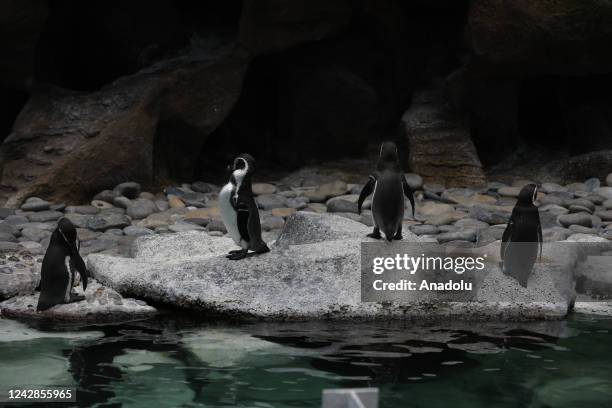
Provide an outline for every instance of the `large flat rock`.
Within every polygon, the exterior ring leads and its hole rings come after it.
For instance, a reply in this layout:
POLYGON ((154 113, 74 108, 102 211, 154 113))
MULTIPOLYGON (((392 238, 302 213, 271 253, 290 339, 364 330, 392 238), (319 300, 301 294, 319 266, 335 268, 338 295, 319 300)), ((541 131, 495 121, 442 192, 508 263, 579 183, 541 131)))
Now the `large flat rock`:
POLYGON ((6 251, 0 252, 0 301, 21 294, 32 293, 40 280, 40 268, 41 266, 40 257, 36 257, 24 249, 20 251, 6 251))
MULTIPOLYGON (((449 318, 480 319, 558 319, 566 315, 574 299, 572 269, 578 255, 551 244, 545 248, 544 259, 549 261, 538 264, 527 288, 523 288, 514 280, 503 275, 498 267, 493 267, 480 277, 479 288, 473 301, 457 302, 447 296, 436 299, 435 294, 425 301, 361 302, 361 241, 372 241, 364 236, 370 230, 359 223, 333 215, 298 212, 289 218, 277 242, 271 245, 271 252, 239 261, 230 261, 225 258, 226 251, 235 247, 227 239, 211 237, 207 233, 195 231, 164 236, 152 235, 137 239, 132 253, 134 258, 122 258, 95 253, 88 257, 88 265, 91 272, 99 281, 126 296, 141 298, 211 314, 229 315, 244 318, 301 319, 324 318, 349 319, 426 319, 449 318)), ((417 236, 405 230, 404 240, 418 242, 417 236)), ((492 245, 481 250, 497 254, 500 247, 492 245)))
POLYGON ((74 292, 85 296, 85 300, 73 303, 56 305, 44 311, 36 311, 40 291, 32 294, 13 297, 0 303, 0 312, 3 317, 27 319, 47 319, 57 321, 95 322, 100 323, 132 320, 149 317, 157 313, 156 309, 140 300, 125 298, 112 289, 103 286, 95 280, 91 280, 85 293, 79 288, 75 288, 74 292))

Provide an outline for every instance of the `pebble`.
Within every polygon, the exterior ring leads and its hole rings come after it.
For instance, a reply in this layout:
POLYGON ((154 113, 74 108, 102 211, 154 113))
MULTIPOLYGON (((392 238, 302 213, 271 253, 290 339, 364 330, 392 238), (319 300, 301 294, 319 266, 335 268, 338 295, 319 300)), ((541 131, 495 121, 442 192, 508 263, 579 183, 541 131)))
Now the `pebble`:
POLYGON ((478 230, 485 229, 489 228, 489 224, 485 222, 476 219, 470 218, 463 218, 465 219, 458 220, 454 225, 460 228, 468 228, 478 230))
POLYGON ((419 214, 426 216, 433 216, 440 215, 444 213, 453 212, 454 208, 452 205, 443 203, 427 202, 420 206, 418 210, 419 214))
POLYGON ((569 229, 558 227, 553 227, 544 229, 543 230, 543 240, 546 242, 553 242, 565 240, 571 233, 569 229))
POLYGON ((123 233, 127 236, 141 236, 155 234, 153 233, 155 232, 150 229, 136 226, 128 226, 123 229, 123 233))
POLYGON ((585 192, 589 191, 589 190, 588 186, 584 183, 573 183, 566 185, 566 187, 569 192, 577 192, 582 191, 580 192, 585 192))
POLYGON ((548 212, 554 215, 561 215, 566 214, 570 211, 566 208, 555 204, 548 204, 539 208, 540 213, 544 212, 548 212))
POLYGON ((134 182, 125 182, 116 186, 113 190, 120 195, 124 196, 130 199, 134 199, 137 198, 141 191, 141 184, 134 182))
POLYGON ((601 183, 599 179, 594 177, 592 178, 590 178, 583 183, 587 186, 587 191, 593 191, 598 188, 600 187, 601 183))
POLYGON ((68 206, 64 209, 65 213, 73 213, 85 215, 90 215, 97 214, 100 212, 100 208, 97 207, 92 205, 81 205, 77 206, 68 206))
POLYGON ((0 208, 0 219, 4 219, 7 218, 7 217, 15 214, 15 210, 11 208, 1 207, 0 208))
POLYGON ((554 183, 543 183, 540 188, 541 191, 545 193, 563 192, 567 192, 567 188, 558 184, 554 183))
POLYGON ((283 208, 287 207, 286 199, 283 196, 275 194, 266 194, 258 196, 255 200, 257 204, 260 209, 266 210, 270 210, 276 208, 283 208))
POLYGON ((26 238, 29 241, 40 242, 44 239, 50 237, 52 233, 49 231, 42 229, 27 227, 29 228, 24 228, 21 232, 22 237, 26 238))
POLYGON ((89 220, 92 218, 92 215, 88 215, 73 213, 69 213, 64 216, 69 220, 78 228, 87 228, 89 220))
POLYGON ((597 232, 595 229, 586 227, 579 225, 570 225, 568 229, 573 232, 575 233, 590 234, 596 234, 597 232))
POLYGON ((21 207, 22 210, 27 211, 42 211, 49 210, 50 207, 50 203, 37 197, 29 197, 21 207))
POLYGON ((507 197, 518 197, 521 189, 520 187, 503 187, 497 190, 499 195, 507 197))
POLYGON ((191 189, 195 192, 204 193, 208 193, 215 192, 219 191, 219 187, 213 184, 200 181, 195 182, 191 184, 191 189))
POLYGON ((571 225, 579 225, 590 228, 593 224, 591 215, 587 213, 570 213, 572 214, 561 215, 556 219, 562 226, 567 227, 571 225))
POLYGON ((344 195, 332 198, 328 200, 326 204, 328 212, 339 212, 358 213, 358 208, 357 201, 360 196, 353 194, 348 195, 344 195))
POLYGON ((463 229, 465 230, 460 230, 449 232, 442 233, 437 236, 438 243, 445 243, 453 241, 465 241, 472 242, 476 241, 477 234, 476 230, 472 229, 463 229))
POLYGON ((282 217, 276 216, 269 216, 271 217, 266 217, 262 222, 262 227, 265 231, 269 231, 275 229, 279 229, 283 227, 284 225, 284 221, 282 217))
POLYGON ((612 187, 600 187, 596 189, 595 188, 594 193, 603 197, 606 199, 612 199, 612 187))
POLYGON ((408 185, 412 191, 420 190, 423 186, 423 180, 421 176, 417 174, 413 173, 406 173, 405 176, 406 181, 408 185))
POLYGON ((132 201, 128 198, 124 196, 117 196, 113 201, 114 206, 116 206, 120 208, 127 209, 131 202, 132 201))
POLYGON ((157 209, 157 211, 161 212, 165 211, 169 208, 170 208, 169 204, 167 200, 156 200, 154 201, 157 209))
POLYGON ((253 194, 257 196, 261 195, 272 194, 276 193, 277 189, 278 188, 274 185, 269 183, 254 183, 253 182, 252 187, 253 194))
POLYGON ((316 202, 321 203, 326 201, 327 199, 345 194, 349 191, 346 183, 338 180, 331 183, 327 183, 320 186, 314 191, 305 191, 304 194, 311 202, 316 202))
POLYGON ((420 236, 423 235, 434 235, 439 233, 439 228, 433 225, 423 224, 410 225, 409 230, 415 234, 420 236))
POLYGON ((153 201, 156 199, 156 196, 153 194, 149 192, 141 192, 138 197, 139 198, 147 199, 153 201))
POLYGON ((64 215, 62 212, 49 210, 43 210, 45 211, 36 212, 31 214, 27 216, 30 222, 40 222, 55 221, 59 219, 64 215))
POLYGON ((503 224, 507 223, 510 217, 510 212, 506 212, 498 210, 490 210, 481 206, 472 206, 469 211, 468 216, 491 225, 496 224, 503 224))
POLYGON ((271 210, 272 217, 273 216, 283 218, 289 217, 291 215, 298 211, 294 208, 275 208, 271 210))
POLYGON ((427 223, 433 225, 439 226, 448 224, 452 224, 466 216, 466 214, 458 211, 449 212, 434 216, 432 216, 427 219, 427 223))
POLYGON ((299 196, 301 197, 289 198, 286 201, 288 207, 295 208, 296 210, 300 210, 304 209, 308 206, 308 202, 309 202, 308 198, 303 196, 299 196))
POLYGON ((220 220, 210 220, 212 221, 208 223, 207 228, 208 231, 219 231, 225 234, 227 231, 225 224, 220 220))
POLYGON ((595 214, 599 217, 604 221, 612 221, 612 210, 605 210, 603 211, 599 211, 595 214))
MULTIPOLYGON (((102 201, 107 203, 112 204, 114 199, 119 196, 122 195, 116 191, 110 190, 103 190, 103 191, 97 194, 93 197, 93 201, 102 201)), ((93 202, 92 205, 94 205, 93 202)))
POLYGON ((142 219, 147 217, 153 213, 156 212, 157 208, 154 202, 148 199, 144 198, 138 198, 131 201, 127 207, 127 215, 134 220, 142 219))
POLYGON ((92 200, 91 203, 92 206, 101 210, 112 208, 113 208, 113 205, 110 203, 105 201, 99 200, 92 200))
POLYGON ((168 198, 168 203, 170 208, 184 208, 185 206, 184 202, 177 196, 175 195, 169 195, 168 198))
POLYGON ((130 220, 125 215, 119 214, 102 214, 94 215, 87 221, 87 228, 88 228, 94 231, 105 231, 112 228, 123 228, 130 225, 130 220))

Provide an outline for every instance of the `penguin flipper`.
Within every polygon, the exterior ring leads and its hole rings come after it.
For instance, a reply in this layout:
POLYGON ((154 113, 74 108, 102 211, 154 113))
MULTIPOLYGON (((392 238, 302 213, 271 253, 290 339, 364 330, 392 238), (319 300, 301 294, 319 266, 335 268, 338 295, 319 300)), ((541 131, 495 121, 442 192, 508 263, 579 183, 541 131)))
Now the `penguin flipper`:
POLYGON ((371 175, 370 174, 368 182, 363 188, 358 199, 358 214, 360 214, 363 203, 366 198, 373 192, 375 184, 376 184, 376 180, 375 176, 371 175))
POLYGON ((415 203, 412 190, 408 184, 406 179, 404 175, 402 178, 402 185, 404 194, 409 200, 411 204, 413 218, 415 215, 415 203))

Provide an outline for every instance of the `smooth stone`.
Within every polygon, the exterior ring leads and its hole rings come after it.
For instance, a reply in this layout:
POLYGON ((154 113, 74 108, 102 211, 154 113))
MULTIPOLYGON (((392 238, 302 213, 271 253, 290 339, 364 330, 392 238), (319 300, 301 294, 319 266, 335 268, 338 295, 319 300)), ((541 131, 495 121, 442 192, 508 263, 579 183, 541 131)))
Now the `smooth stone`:
POLYGON ((207 224, 207 231, 214 232, 214 231, 218 231, 223 233, 227 233, 227 229, 223 221, 219 220, 210 220, 212 221, 207 224))
POLYGON ((97 214, 100 212, 100 208, 97 207, 92 205, 81 205, 77 206, 67 206, 65 209, 65 213, 73 213, 85 215, 90 215, 97 214))
POLYGON ((608 186, 612 186, 612 173, 609 173, 606 178, 606 185, 608 186))
POLYGON ((546 205, 554 205, 566 207, 567 205, 568 199, 557 196, 553 194, 547 194, 547 195, 540 200, 539 200, 541 205, 545 206, 546 205))
POLYGON ((188 192, 181 196, 181 200, 186 204, 184 205, 198 208, 202 208, 206 207, 207 201, 207 196, 203 193, 192 192, 188 192))
POLYGON ((185 204, 178 196, 174 195, 168 195, 168 203, 170 208, 184 208, 185 204))
POLYGON ((324 202, 328 199, 336 196, 345 195, 348 191, 348 187, 346 183, 338 180, 331 183, 327 183, 320 186, 314 191, 305 191, 303 195, 307 197, 311 202, 315 202, 320 203, 324 202))
MULTIPOLYGON (((97 194, 93 197, 93 201, 100 201, 112 204, 115 198, 121 195, 119 192, 111 190, 103 190, 103 191, 97 194)), ((92 205, 96 205, 94 204, 92 203, 92 205)))
POLYGON ((196 192, 203 193, 209 193, 218 191, 219 189, 218 187, 210 183, 199 181, 195 182, 191 184, 191 189, 196 192))
POLYGON ((138 197, 138 198, 147 199, 153 201, 156 199, 156 196, 153 194, 149 192, 141 192, 138 197))
POLYGON ((50 207, 50 203, 40 198, 36 197, 29 197, 21 207, 22 211, 42 211, 49 210, 50 207))
POLYGON ((261 195, 273 194, 276 193, 277 189, 275 185, 267 183, 254 183, 253 182, 252 187, 253 194, 258 196, 261 195))
POLYGON ((301 196, 300 197, 290 198, 286 199, 287 206, 293 208, 297 210, 301 210, 307 207, 309 201, 307 197, 301 196))
POLYGON ((577 192, 579 191, 586 192, 590 191, 588 187, 585 183, 573 183, 566 185, 566 187, 569 192, 577 192))
POLYGON ((434 183, 424 183, 422 187, 427 192, 429 192, 438 195, 444 192, 445 191, 445 187, 443 185, 434 183))
POLYGON ((261 195, 255 198, 258 208, 265 210, 270 210, 276 208, 283 208, 287 207, 286 198, 280 195, 274 194, 264 194, 266 195, 261 195))
POLYGON ((18 225, 17 228, 21 229, 21 230, 25 228, 35 228, 50 231, 54 231, 56 227, 56 223, 52 222, 45 222, 47 223, 39 222, 29 222, 27 223, 18 225))
POLYGON ((606 210, 604 211, 599 211, 595 214, 599 217, 604 221, 612 221, 612 210, 606 210))
POLYGON ((0 219, 4 219, 10 216, 15 214, 15 209, 12 208, 0 207, 0 219))
POLYGON ((597 235, 597 232, 595 229, 586 227, 579 225, 574 224, 569 226, 568 229, 574 233, 591 234, 597 235))
POLYGON ((0 232, 0 241, 5 242, 18 242, 17 238, 12 234, 4 232, 0 232))
POLYGON ((434 235, 439 233, 439 228, 433 225, 425 224, 416 224, 411 226, 410 225, 409 230, 415 234, 420 236, 423 235, 434 235))
POLYGON ((503 187, 497 190, 499 195, 509 197, 518 197, 521 189, 520 187, 503 187))
POLYGON ((279 229, 283 227, 284 225, 284 220, 282 217, 276 216, 270 216, 263 219, 263 220, 261 224, 262 227, 265 231, 269 231, 275 229, 279 229))
POLYGON ((113 190, 119 194, 128 198, 133 199, 137 198, 141 191, 141 185, 136 182, 125 182, 116 186, 113 190))
POLYGON ((29 221, 27 217, 20 215, 11 215, 7 217, 6 217, 3 222, 14 226, 19 226, 17 225, 28 223, 29 221))
POLYGON ((502 239, 505 228, 489 227, 490 228, 480 230, 478 231, 477 242, 479 245, 488 244, 502 239))
POLYGON ((572 214, 560 215, 557 219, 558 223, 564 227, 568 227, 571 225, 579 225, 590 228, 593 224, 591 215, 587 213, 570 213, 572 214))
POLYGON ((610 209, 612 209, 612 199, 608 199, 602 203, 603 207, 607 210, 610 209))
POLYGON ((92 215, 88 215, 73 213, 69 213, 64 216, 69 220, 78 228, 86 228, 88 227, 88 223, 92 217, 92 215))
POLYGON ((110 202, 99 200, 92 200, 91 203, 92 206, 99 209, 99 210, 103 210, 113 208, 113 206, 112 202, 110 202))
POLYGON ((12 242, 4 242, 0 241, 0 252, 14 251, 18 251, 23 249, 23 248, 20 244, 12 242))
POLYGON ((510 218, 511 213, 497 209, 490 210, 486 207, 482 206, 474 206, 470 208, 468 215, 469 217, 486 223, 491 225, 496 224, 503 224, 507 223, 510 218))
POLYGON ((361 214, 359 221, 360 222, 365 225, 371 227, 374 225, 373 217, 371 211, 367 210, 363 210, 361 214))
POLYGON ((476 240, 477 234, 476 230, 472 229, 464 229, 455 231, 442 233, 437 236, 438 243, 445 243, 458 240, 461 241, 466 241, 473 242, 476 240))
POLYGON ((128 226, 123 229, 123 233, 127 236, 141 236, 153 234, 155 232, 150 229, 136 226, 128 226))
POLYGON ((336 197, 330 199, 326 202, 328 212, 340 212, 357 213, 358 211, 357 201, 359 197, 358 195, 344 195, 336 197))
POLYGON ((587 191, 593 191, 601 186, 601 183, 599 179, 594 177, 586 180, 584 183, 587 187, 587 191))
POLYGON ((578 233, 576 233, 571 235, 566 238, 566 241, 573 242, 607 242, 609 241, 605 238, 594 235, 588 234, 578 233))
POLYGON ((475 219, 469 218, 465 218, 460 220, 459 220, 453 225, 455 225, 461 228, 467 228, 476 230, 480 230, 489 228, 489 224, 485 222, 475 219))
POLYGON ((65 210, 66 206, 64 203, 60 203, 56 204, 52 204, 50 207, 50 210, 55 211, 61 211, 63 212, 65 210))
POLYGON ((169 208, 170 208, 169 204, 167 200, 163 199, 164 200, 155 200, 154 202, 157 209, 157 211, 161 212, 165 211, 169 208))
POLYGON ((32 253, 20 245, 12 242, 0 242, 0 257, 2 261, 0 268, 0 301, 21 294, 32 292, 40 280, 40 264, 32 253))
POLYGON ((585 212, 591 214, 592 214, 593 210, 585 206, 572 204, 568 208, 570 213, 578 213, 585 212))
POLYGON ((326 213, 327 211, 327 207, 325 204, 319 203, 309 203, 306 209, 304 210, 309 211, 310 211, 318 213, 326 213))
POLYGON ((605 198, 599 195, 595 194, 589 194, 589 195, 584 198, 584 199, 588 200, 594 204, 597 205, 602 205, 605 200, 605 198))
MULTIPOLYGON (((168 226, 168 229, 173 232, 180 233, 178 232, 195 231, 199 231, 204 230, 204 228, 200 226, 193 224, 182 222, 178 222, 168 226)), ((222 223, 221 221, 217 220, 218 221, 216 225, 220 227, 218 223, 222 223)))
POLYGON ((567 188, 556 183, 552 183, 546 182, 542 184, 540 188, 544 193, 565 192, 567 191, 567 188))
POLYGON ((612 240, 612 231, 611 229, 607 229, 603 231, 599 233, 599 235, 604 238, 608 240, 612 240))
POLYGON ((413 173, 405 173, 405 178, 408 185, 412 191, 420 190, 423 186, 423 179, 420 175, 413 173))
POLYGON ((36 212, 28 215, 28 219, 32 222, 42 222, 55 221, 59 219, 64 215, 62 212, 49 210, 43 210, 45 211, 36 212))
POLYGON ((570 211, 566 208, 555 204, 548 204, 539 208, 540 213, 541 212, 548 212, 554 215, 561 215, 566 214, 570 211))
POLYGON ((112 228, 116 228, 121 229, 125 227, 130 225, 130 220, 125 215, 121 214, 105 214, 101 213, 93 216, 87 221, 87 228, 96 231, 105 231, 112 228))
POLYGON ((423 203, 418 209, 418 213, 422 215, 427 217, 432 216, 437 216, 446 213, 454 211, 454 206, 449 204, 441 203, 429 202, 423 203))
POLYGON ((138 198, 131 201, 127 207, 127 215, 133 219, 133 220, 137 220, 145 218, 154 213, 157 209, 154 202, 148 199, 142 198, 138 198))
POLYGON ((87 228, 77 228, 77 235, 80 241, 84 242, 98 238, 101 234, 98 232, 92 231, 87 228))
POLYGON ((24 228, 21 232, 21 236, 30 241, 40 242, 46 238, 50 237, 52 233, 50 231, 36 228, 32 228, 28 227, 29 228, 24 228))
POLYGON ((272 216, 284 218, 286 218, 293 214, 297 211, 295 208, 275 208, 271 210, 271 212, 272 216))
POLYGON ((127 209, 131 202, 131 199, 128 198, 124 196, 118 196, 113 200, 113 204, 117 207, 125 209, 127 209))
MULTIPOLYGON (((588 208, 591 213, 595 210, 595 204, 589 200, 585 198, 578 198, 570 200, 566 203, 570 206, 568 207, 575 206, 579 206, 583 207, 588 208)), ((571 207, 570 210, 571 212, 571 207)))
POLYGON ((603 197, 606 199, 612 199, 612 187, 600 187, 596 189, 595 188, 594 193, 603 197))
POLYGON ((18 236, 19 234, 19 230, 16 226, 4 221, 3 221, 1 222, 0 223, 0 233, 3 233, 8 234, 14 236, 18 236))
POLYGON ((427 218, 427 223, 432 225, 439 226, 450 224, 452 224, 463 218, 467 216, 467 214, 463 212, 457 211, 448 212, 438 215, 432 216, 427 218))
POLYGON ((460 228, 454 225, 441 225, 437 228, 439 229, 439 233, 454 232, 460 230, 460 228))

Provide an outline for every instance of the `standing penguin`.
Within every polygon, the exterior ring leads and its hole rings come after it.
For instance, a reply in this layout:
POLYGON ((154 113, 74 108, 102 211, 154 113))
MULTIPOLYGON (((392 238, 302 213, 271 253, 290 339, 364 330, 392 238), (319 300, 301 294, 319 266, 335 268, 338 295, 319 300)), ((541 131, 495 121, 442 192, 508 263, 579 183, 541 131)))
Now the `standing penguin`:
POLYGON ((74 302, 84 300, 84 297, 70 292, 73 286, 75 270, 79 272, 85 291, 87 284, 88 272, 84 262, 79 253, 79 245, 75 226, 66 218, 61 218, 57 227, 52 234, 48 248, 43 259, 41 271, 41 291, 38 302, 37 311, 45 310, 57 304, 74 302))
POLYGON ((358 210, 360 214, 363 202, 368 195, 373 194, 371 207, 374 224, 373 232, 367 236, 377 239, 381 238, 380 229, 384 233, 387 241, 402 239, 402 222, 404 214, 404 195, 409 199, 414 217, 415 206, 413 194, 406 180, 401 168, 396 145, 392 142, 382 142, 379 159, 375 170, 369 177, 368 183, 363 187, 358 200, 358 210))
POLYGON ((534 204, 537 194, 537 186, 534 184, 528 184, 522 188, 519 194, 518 200, 512 212, 510 219, 502 237, 501 251, 502 267, 504 274, 511 276, 517 280, 521 286, 526 287, 539 251, 541 257, 542 247, 542 231, 538 209, 534 204))
POLYGON ((249 249, 257 254, 268 252, 269 248, 262 239, 260 222, 258 209, 253 196, 251 178, 255 168, 255 160, 250 154, 242 154, 234 159, 233 165, 227 167, 231 172, 230 180, 222 189, 219 195, 219 202, 222 219, 230 236, 242 249, 230 251, 226 258, 237 260, 247 257, 249 249))

